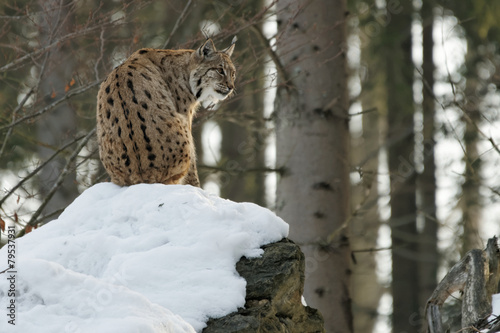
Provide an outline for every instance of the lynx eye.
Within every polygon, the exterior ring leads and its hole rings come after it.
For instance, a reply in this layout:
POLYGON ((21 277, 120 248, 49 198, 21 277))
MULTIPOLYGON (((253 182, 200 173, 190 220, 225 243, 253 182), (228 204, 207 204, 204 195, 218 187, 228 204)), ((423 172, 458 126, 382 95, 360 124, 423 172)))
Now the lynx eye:
POLYGON ((218 74, 223 75, 225 75, 224 69, 222 68, 218 68, 216 69, 218 74))

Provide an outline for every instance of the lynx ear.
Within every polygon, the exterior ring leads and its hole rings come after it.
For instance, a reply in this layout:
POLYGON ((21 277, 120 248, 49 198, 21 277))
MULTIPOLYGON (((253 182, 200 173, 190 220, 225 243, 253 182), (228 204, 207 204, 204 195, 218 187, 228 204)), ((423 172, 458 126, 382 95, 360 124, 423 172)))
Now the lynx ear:
POLYGON ((212 40, 211 39, 207 39, 204 43, 198 50, 198 54, 201 58, 205 58, 205 57, 209 58, 214 54, 216 53, 216 49, 214 44, 212 40))
POLYGON ((230 57, 231 57, 234 50, 235 44, 237 40, 237 38, 238 37, 234 36, 230 46, 227 48, 221 51, 222 52, 226 54, 230 57))

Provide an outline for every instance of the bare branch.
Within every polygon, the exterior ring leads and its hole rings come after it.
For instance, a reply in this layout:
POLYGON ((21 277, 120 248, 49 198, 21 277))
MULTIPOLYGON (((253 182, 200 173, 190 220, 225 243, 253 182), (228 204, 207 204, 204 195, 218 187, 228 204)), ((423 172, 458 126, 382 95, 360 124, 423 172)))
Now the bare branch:
POLYGON ((71 172, 72 168, 72 164, 75 160, 80 152, 90 139, 96 132, 96 127, 87 134, 74 151, 67 161, 65 166, 63 170, 59 176, 49 192, 37 210, 32 216, 30 220, 27 224, 15 237, 20 237, 24 235, 26 231, 26 226, 31 226, 33 227, 39 223, 38 217, 41 213, 52 197, 58 189, 62 184, 66 176, 71 172))
POLYGON ((371 252, 376 252, 383 251, 392 250, 392 247, 385 247, 383 248, 371 248, 365 249, 351 250, 352 253, 356 253, 371 252))
POLYGON ((99 57, 96 61, 94 67, 95 79, 98 80, 99 80, 99 72, 98 67, 103 58, 104 54, 104 46, 105 42, 104 35, 105 30, 103 26, 101 29, 100 38, 100 50, 99 57))
POLYGON ((36 112, 29 115, 23 117, 15 121, 10 124, 0 128, 0 131, 13 127, 25 121, 39 116, 51 110, 61 103, 67 100, 76 95, 83 93, 92 88, 100 84, 102 80, 97 80, 92 82, 87 85, 69 92, 61 98, 48 105, 36 112))
MULTIPOLYGON (((35 88, 31 88, 29 92, 27 93, 23 99, 13 111, 12 114, 12 118, 11 125, 14 123, 18 112, 25 104, 34 92, 35 88)), ((5 136, 4 140, 0 149, 0 157, 2 156, 7 143, 12 133, 13 127, 9 127, 9 128, 5 136)))
POLYGON ((0 15, 0 20, 21 20, 26 18, 26 16, 12 16, 4 15, 0 15))
POLYGON ((184 21, 187 11, 190 6, 192 2, 192 0, 188 0, 183 10, 177 19, 173 28, 164 44, 162 48, 165 49, 166 49, 169 43, 172 36, 174 35, 178 28, 181 22, 184 21))
POLYGON ((266 167, 258 168, 244 168, 230 169, 216 166, 200 165, 197 167, 200 169, 205 169, 220 172, 236 173, 239 174, 251 172, 261 172, 276 173, 283 174, 285 169, 281 168, 264 168, 266 167))
POLYGON ((286 82, 287 84, 291 84, 291 82, 283 66, 280 61, 278 56, 271 46, 268 39, 265 37, 260 28, 255 25, 251 25, 250 27, 251 29, 259 39, 263 46, 265 46, 266 50, 273 62, 277 70, 280 77, 282 78, 283 82, 286 82))
POLYGON ((76 138, 72 141, 66 144, 60 148, 44 162, 41 164, 22 179, 11 189, 9 191, 0 201, 0 208, 6 200, 19 188, 27 181, 32 177, 35 175, 43 168, 48 164, 57 156, 62 152, 64 151, 70 146, 84 138, 85 136, 84 137, 83 135, 76 138))
POLYGON ((53 41, 48 44, 37 49, 17 59, 12 61, 4 66, 0 67, 0 73, 11 69, 29 59, 35 57, 52 48, 60 44, 72 39, 86 35, 95 31, 101 29, 106 26, 115 24, 115 22, 111 22, 107 23, 103 23, 67 34, 58 39, 53 41))
MULTIPOLYGON (((49 53, 46 53, 44 60, 39 73, 37 81, 35 86, 30 89, 30 90, 25 96, 19 105, 13 110, 12 117, 11 125, 15 124, 15 119, 19 110, 23 108, 25 104, 32 94, 38 91, 39 85, 44 74, 49 57, 49 53)), ((13 131, 13 127, 10 127, 8 130, 1 148, 0 151, 0 157, 2 156, 7 143, 13 131)), ((1 207, 1 201, 0 204, 1 207)))

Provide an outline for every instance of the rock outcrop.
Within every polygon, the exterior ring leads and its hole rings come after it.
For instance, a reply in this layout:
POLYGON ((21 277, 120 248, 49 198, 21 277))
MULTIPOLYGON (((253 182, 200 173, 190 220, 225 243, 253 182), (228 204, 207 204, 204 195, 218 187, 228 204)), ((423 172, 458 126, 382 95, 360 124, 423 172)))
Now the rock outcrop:
POLYGON ((202 333, 261 333, 282 332, 301 333, 324 332, 323 319, 318 310, 302 305, 301 297, 303 292, 305 259, 298 245, 287 239, 283 239, 279 242, 263 246, 264 252, 261 257, 252 259, 242 258, 237 264, 236 268, 240 275, 247 281, 246 292, 246 301, 245 308, 241 308, 235 312, 220 318, 210 320, 202 333))

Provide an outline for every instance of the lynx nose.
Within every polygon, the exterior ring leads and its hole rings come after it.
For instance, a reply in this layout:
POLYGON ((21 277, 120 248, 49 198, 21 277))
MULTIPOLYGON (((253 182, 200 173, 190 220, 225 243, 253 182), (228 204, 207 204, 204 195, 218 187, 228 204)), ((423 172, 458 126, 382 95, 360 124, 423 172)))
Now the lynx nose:
POLYGON ((234 89, 234 84, 228 83, 226 85, 221 88, 223 88, 222 91, 223 89, 223 94, 227 95, 231 93, 234 89))

